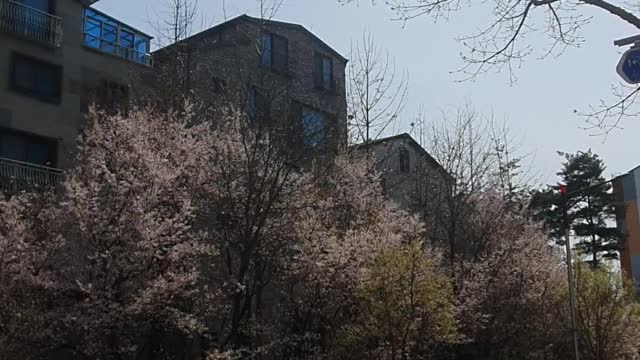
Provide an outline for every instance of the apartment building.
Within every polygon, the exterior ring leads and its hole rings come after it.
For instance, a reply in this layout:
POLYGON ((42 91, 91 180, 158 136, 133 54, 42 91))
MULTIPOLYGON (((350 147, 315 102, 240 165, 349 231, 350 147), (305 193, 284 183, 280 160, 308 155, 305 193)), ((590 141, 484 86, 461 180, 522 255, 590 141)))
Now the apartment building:
POLYGON ((67 163, 83 121, 83 113, 93 101, 106 107, 128 98, 131 79, 150 68, 152 61, 150 50, 151 37, 91 7, 95 0, 0 0, 0 190, 15 191, 35 185, 54 186, 67 163))
POLYGON ((622 250, 620 256, 620 260, 622 272, 640 288, 640 185, 640 165, 627 173, 617 177, 613 181, 613 188, 615 200, 618 207, 617 216, 617 221, 618 227, 622 232, 624 237, 622 250))
POLYGON ((154 87, 160 88, 170 83, 176 83, 181 92, 194 93, 202 100, 227 104, 231 103, 244 110, 258 127, 268 127, 270 136, 281 137, 277 141, 284 144, 290 149, 302 150, 306 155, 346 145, 347 117, 345 82, 345 68, 348 60, 301 25, 241 15, 237 17, 154 52, 155 68, 162 82, 154 87))
POLYGON ((302 149, 305 154, 323 152, 346 144, 347 125, 345 85, 345 58, 301 25, 254 18, 242 15, 150 54, 150 36, 91 7, 98 0, 0 0, 0 131, 0 191, 14 191, 34 186, 53 186, 58 182, 63 169, 68 166, 88 105, 94 103, 109 108, 144 93, 148 95, 171 88, 166 75, 176 78, 181 91, 192 93, 198 98, 226 104, 234 102, 248 114, 255 126, 283 130, 269 132, 269 136, 278 136, 288 148, 302 149))

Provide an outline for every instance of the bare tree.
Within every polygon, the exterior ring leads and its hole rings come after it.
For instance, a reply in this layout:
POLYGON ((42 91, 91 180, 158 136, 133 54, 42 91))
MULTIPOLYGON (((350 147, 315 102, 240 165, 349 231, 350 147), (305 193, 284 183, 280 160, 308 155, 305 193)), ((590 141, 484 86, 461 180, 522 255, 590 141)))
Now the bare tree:
MULTIPOLYGON (((621 21, 640 29, 640 18, 637 14, 639 9, 637 2, 630 1, 588 0, 569 1, 565 0, 494 0, 482 3, 492 15, 491 20, 476 32, 456 38, 465 49, 461 54, 463 65, 457 71, 467 79, 472 79, 487 72, 504 70, 509 72, 511 81, 517 81, 515 70, 520 67, 525 59, 532 56, 539 59, 549 56, 558 57, 569 47, 576 47, 583 43, 581 29, 592 20, 592 16, 586 13, 584 5, 595 8, 616 17, 621 21), (548 39, 547 45, 540 49, 535 49, 531 39, 536 35, 542 35, 548 39)), ((586 111, 580 112, 585 117, 589 126, 608 132, 617 127, 621 119, 636 112, 632 107, 638 91, 638 87, 634 86, 623 91, 614 91, 614 101, 603 101, 600 105, 586 111)), ((453 0, 389 0, 384 3, 395 11, 398 19, 404 21, 424 16, 449 19, 452 13, 480 2, 453 0)), ((337 0, 341 3, 356 3, 358 0, 337 0)), ((625 86, 616 86, 620 90, 625 86)))
POLYGON ((474 258, 484 247, 486 235, 479 229, 490 229, 492 222, 499 219, 475 217, 476 221, 472 223, 469 211, 473 210, 479 197, 487 193, 497 193, 502 198, 506 217, 508 205, 518 209, 523 186, 520 165, 521 159, 507 129, 496 124, 492 117, 487 119, 478 114, 469 104, 456 110, 453 114, 443 113, 441 121, 428 122, 423 115, 415 120, 412 132, 442 167, 423 166, 417 174, 418 179, 414 208, 423 218, 427 226, 427 237, 441 246, 447 255, 451 268, 465 259, 474 258))
POLYGON ((350 140, 355 143, 368 142, 376 139, 395 122, 406 105, 408 80, 406 73, 398 74, 394 61, 387 52, 380 49, 370 33, 365 32, 362 37, 362 41, 357 43, 352 50, 350 66, 348 70, 347 97, 351 131, 350 140))
POLYGON ((156 19, 160 19, 152 24, 156 33, 156 39, 158 47, 174 44, 186 38, 192 34, 195 24, 199 17, 198 8, 198 0, 165 0, 163 7, 163 13, 156 13, 156 19))

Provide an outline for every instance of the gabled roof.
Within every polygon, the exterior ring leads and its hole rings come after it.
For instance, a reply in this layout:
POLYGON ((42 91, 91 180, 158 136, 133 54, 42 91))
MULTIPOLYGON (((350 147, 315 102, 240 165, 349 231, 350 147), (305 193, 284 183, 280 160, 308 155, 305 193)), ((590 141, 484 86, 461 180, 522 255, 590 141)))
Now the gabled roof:
POLYGON ((371 141, 367 143, 361 143, 353 145, 354 148, 359 148, 370 147, 392 142, 399 140, 405 140, 420 153, 431 163, 436 167, 444 170, 443 166, 424 149, 410 134, 406 133, 402 133, 396 135, 383 138, 376 139, 371 141))
MULTIPOLYGON (((191 42, 205 37, 225 28, 245 22, 250 22, 259 25, 263 25, 270 26, 268 25, 286 27, 300 31, 304 33, 317 43, 344 63, 348 63, 348 60, 310 31, 301 25, 292 23, 256 18, 244 14, 205 30, 180 41, 179 43, 191 42)), ((170 47, 176 44, 172 44, 164 48, 170 47)))

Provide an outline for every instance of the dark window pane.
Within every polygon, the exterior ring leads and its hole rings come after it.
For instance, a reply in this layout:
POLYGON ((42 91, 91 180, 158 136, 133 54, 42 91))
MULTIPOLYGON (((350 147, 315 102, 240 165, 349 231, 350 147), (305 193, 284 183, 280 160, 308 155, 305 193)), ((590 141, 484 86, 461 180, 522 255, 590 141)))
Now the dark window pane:
POLYGON ((287 68, 288 62, 288 40, 285 38, 277 36, 273 36, 273 65, 275 69, 283 70, 287 68))
POLYGON ((400 172, 405 173, 409 173, 410 171, 410 155, 408 150, 402 147, 399 151, 399 158, 400 172))
POLYGON ((51 140, 46 138, 8 130, 0 129, 0 157, 40 165, 52 167, 56 167, 56 140, 51 140))
POLYGON ((307 109, 303 109, 302 114, 303 142, 305 146, 311 147, 315 147, 323 144, 324 140, 324 116, 319 112, 307 109))
POLYGON ((14 55, 12 74, 12 89, 19 92, 46 100, 55 101, 59 101, 61 93, 61 70, 58 66, 30 58, 24 57, 20 55, 14 55))
POLYGON ((35 69, 29 62, 17 60, 14 66, 14 78, 15 76, 14 84, 16 87, 24 89, 35 89, 37 85, 36 84, 36 74, 34 73, 35 69))
POLYGON ((332 62, 330 58, 317 53, 314 58, 314 77, 315 87, 327 90, 332 90, 333 73, 332 75, 332 62))
POLYGON ((96 105, 107 112, 109 114, 115 114, 119 111, 126 112, 128 103, 128 86, 111 81, 103 81, 101 85, 97 90, 96 105))
POLYGON ((37 93, 43 96, 55 96, 55 89, 57 80, 54 72, 49 68, 36 68, 36 89, 37 93))
POLYGON ((30 163, 40 165, 51 166, 49 159, 49 149, 47 145, 42 143, 38 143, 34 142, 35 143, 28 143, 27 148, 26 161, 30 163))
POLYGON ((315 54, 314 59, 313 70, 314 82, 314 86, 318 88, 322 87, 322 80, 323 76, 322 71, 322 56, 318 54, 315 54))
POLYGON ((332 73, 331 74, 332 66, 331 61, 329 58, 323 57, 322 60, 322 80, 323 88, 328 90, 332 88, 331 87, 332 73))
POLYGON ((8 133, 0 133, 0 157, 20 161, 25 161, 25 144, 24 139, 14 134, 8 133))

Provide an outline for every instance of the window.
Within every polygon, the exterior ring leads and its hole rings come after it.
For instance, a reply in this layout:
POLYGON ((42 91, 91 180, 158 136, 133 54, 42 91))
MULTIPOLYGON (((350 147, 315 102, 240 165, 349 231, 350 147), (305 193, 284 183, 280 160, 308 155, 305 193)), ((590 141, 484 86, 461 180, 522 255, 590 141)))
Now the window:
POLYGON ((115 113, 117 110, 126 111, 126 107, 128 99, 128 86, 111 81, 103 81, 98 89, 97 98, 97 105, 104 109, 109 113, 115 113))
POLYGON ((401 173, 410 173, 410 156, 409 152, 406 148, 402 147, 399 151, 399 163, 400 169, 399 169, 401 173))
POLYGON ((266 121, 269 114, 269 104, 265 96, 254 87, 250 87, 246 92, 244 106, 244 110, 247 115, 252 121, 259 120, 262 122, 266 121))
POLYGON ((272 36, 269 34, 262 34, 261 39, 261 52, 260 65, 270 67, 272 64, 272 36))
POLYGON ((314 61, 314 69, 315 87, 326 90, 333 90, 333 65, 331 59, 329 57, 316 53, 314 61))
POLYGON ((325 136, 325 118, 324 114, 314 110, 306 108, 303 108, 301 118, 303 134, 303 143, 305 147, 317 147, 324 144, 325 136))
POLYGON ((86 8, 84 12, 83 31, 84 45, 90 48, 96 49, 142 64, 150 65, 151 59, 148 53, 150 50, 150 37, 139 32, 91 8, 86 8))
POLYGON ((62 67, 26 56, 14 53, 11 74, 11 89, 17 92, 37 98, 41 100, 55 103, 59 103, 61 99, 62 83, 62 67))
POLYGON ((248 89, 245 100, 245 112, 250 119, 255 120, 257 116, 257 90, 253 87, 252 87, 248 89))
POLYGON ((0 129, 0 157, 20 161, 26 162, 37 165, 52 167, 56 167, 57 149, 57 145, 56 141, 42 137, 27 134, 9 130, 0 129))
POLYGON ((269 67, 279 71, 285 71, 288 66, 288 40, 283 37, 266 33, 261 35, 260 48, 261 48, 260 59, 260 66, 269 67))

